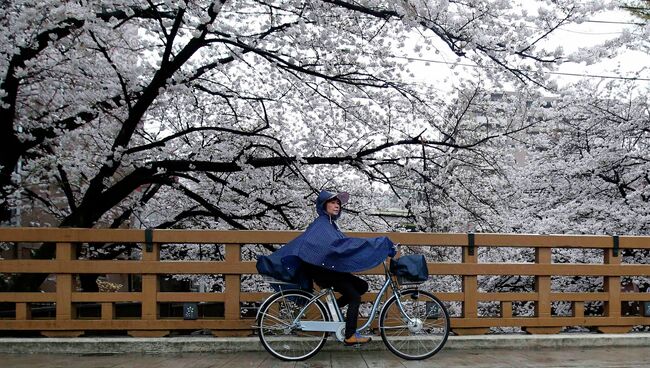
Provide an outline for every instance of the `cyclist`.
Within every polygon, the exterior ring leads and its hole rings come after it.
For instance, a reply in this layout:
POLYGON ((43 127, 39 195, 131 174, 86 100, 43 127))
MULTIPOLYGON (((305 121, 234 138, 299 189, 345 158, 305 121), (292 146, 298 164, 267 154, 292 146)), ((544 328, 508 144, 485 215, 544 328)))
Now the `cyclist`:
POLYGON ((394 243, 386 237, 368 238, 356 238, 344 236, 335 222, 341 215, 342 207, 349 199, 349 194, 345 192, 336 193, 325 191, 321 191, 316 201, 316 210, 319 215, 302 234, 271 255, 258 257, 257 269, 260 273, 288 281, 295 281, 302 279, 300 283, 304 287, 306 278, 310 279, 308 283, 310 286, 312 278, 320 287, 331 287, 342 295, 337 301, 340 307, 347 305, 345 336, 344 344, 349 345, 362 344, 370 341, 369 337, 362 336, 356 333, 358 313, 361 297, 368 289, 368 285, 365 281, 350 273, 366 270, 374 267, 395 254, 394 243))

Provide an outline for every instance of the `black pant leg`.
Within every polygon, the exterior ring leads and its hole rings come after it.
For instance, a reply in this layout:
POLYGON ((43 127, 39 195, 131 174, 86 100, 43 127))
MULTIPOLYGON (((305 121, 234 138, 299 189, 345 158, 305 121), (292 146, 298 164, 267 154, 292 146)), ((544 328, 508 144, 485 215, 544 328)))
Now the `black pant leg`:
POLYGON ((350 281, 350 279, 345 280, 337 280, 332 284, 335 291, 339 292, 347 303, 346 323, 345 338, 349 338, 356 332, 358 315, 361 299, 361 295, 350 281))
POLYGON ((369 288, 369 286, 367 282, 361 278, 355 275, 352 275, 352 277, 351 281, 353 285, 356 289, 358 293, 362 295, 363 294, 367 292, 369 288))
MULTIPOLYGON (((367 292, 369 287, 367 282, 359 277, 355 275, 351 274, 345 274, 348 275, 347 281, 351 283, 356 290, 359 295, 362 295, 367 292)), ((348 299, 343 295, 336 301, 341 309, 349 303, 348 299)))

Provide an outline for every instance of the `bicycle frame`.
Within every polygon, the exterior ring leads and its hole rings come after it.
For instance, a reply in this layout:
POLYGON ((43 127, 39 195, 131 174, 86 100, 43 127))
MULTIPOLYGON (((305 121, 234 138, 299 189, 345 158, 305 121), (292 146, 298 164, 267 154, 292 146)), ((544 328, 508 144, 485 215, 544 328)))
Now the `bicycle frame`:
MULTIPOLYGON (((345 326, 345 322, 337 303, 332 288, 326 288, 321 290, 318 294, 313 296, 309 302, 300 311, 292 322, 292 326, 299 326, 303 331, 322 332, 333 332, 335 333, 345 326), (328 299, 326 305, 332 318, 336 317, 339 320, 326 322, 318 321, 300 321, 300 318, 311 305, 320 301, 324 295, 328 299)), ((378 313, 382 298, 386 292, 389 286, 396 300, 400 313, 408 322, 413 323, 413 320, 405 312, 402 304, 398 296, 398 288, 392 279, 392 276, 387 265, 383 262, 386 280, 377 295, 370 312, 368 319, 361 327, 357 328, 357 331, 362 331, 368 329, 378 313)))

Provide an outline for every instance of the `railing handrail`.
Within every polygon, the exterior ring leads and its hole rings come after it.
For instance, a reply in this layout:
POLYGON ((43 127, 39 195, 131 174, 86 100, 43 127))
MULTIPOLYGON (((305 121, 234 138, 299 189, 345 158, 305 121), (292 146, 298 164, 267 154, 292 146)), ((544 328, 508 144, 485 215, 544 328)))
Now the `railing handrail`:
MULTIPOLYGON (((128 242, 141 243, 145 241, 145 229, 99 229, 77 228, 30 228, 6 227, 0 229, 0 242, 128 242)), ((239 243, 274 244, 282 244, 296 237, 302 231, 266 230, 185 230, 153 229, 153 241, 159 243, 208 243, 231 244, 239 243)), ((476 247, 496 247, 609 248, 613 247, 613 235, 530 234, 474 233, 476 247)), ((388 236, 396 242, 409 245, 467 246, 467 233, 431 233, 409 232, 346 232, 348 236, 364 237, 388 236), (430 243, 435 238, 435 244, 430 243)), ((650 236, 626 235, 617 235, 620 249, 650 249, 650 236)))

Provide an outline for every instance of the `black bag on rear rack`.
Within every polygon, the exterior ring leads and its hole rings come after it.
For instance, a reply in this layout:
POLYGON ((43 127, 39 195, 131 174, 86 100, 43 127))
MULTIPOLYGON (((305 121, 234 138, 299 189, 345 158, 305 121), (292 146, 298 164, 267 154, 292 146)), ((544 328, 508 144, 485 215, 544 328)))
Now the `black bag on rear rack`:
POLYGON ((425 258, 423 255, 406 255, 396 259, 391 259, 390 266, 390 271, 399 278, 409 283, 420 283, 425 282, 428 278, 428 270, 425 258))

